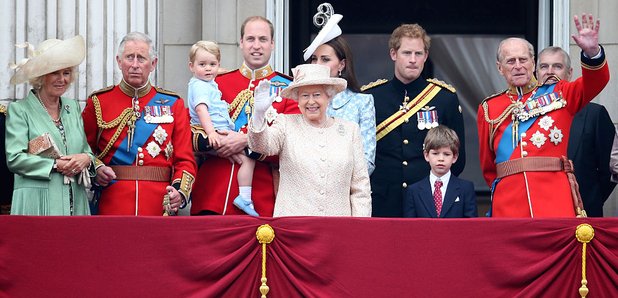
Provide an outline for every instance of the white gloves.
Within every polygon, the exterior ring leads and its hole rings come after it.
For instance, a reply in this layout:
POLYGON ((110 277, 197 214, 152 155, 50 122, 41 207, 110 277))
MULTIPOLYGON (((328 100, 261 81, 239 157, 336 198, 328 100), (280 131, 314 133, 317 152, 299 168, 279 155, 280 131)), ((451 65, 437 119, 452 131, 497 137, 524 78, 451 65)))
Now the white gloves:
POLYGON ((254 103, 253 112, 251 118, 252 123, 253 127, 257 130, 261 130, 265 122, 264 120, 266 111, 270 108, 277 94, 270 94, 270 81, 266 80, 261 80, 254 91, 254 103))

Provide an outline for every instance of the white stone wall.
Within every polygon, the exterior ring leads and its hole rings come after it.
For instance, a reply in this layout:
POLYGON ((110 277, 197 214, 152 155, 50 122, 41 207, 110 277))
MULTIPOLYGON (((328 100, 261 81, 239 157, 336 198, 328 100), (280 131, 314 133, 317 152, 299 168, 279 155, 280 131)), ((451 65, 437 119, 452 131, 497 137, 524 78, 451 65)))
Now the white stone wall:
POLYGON ((150 35, 157 45, 158 1, 152 0, 4 0, 0 15, 0 64, 4 70, 0 74, 0 81, 4 85, 0 90, 0 101, 6 105, 8 99, 23 98, 31 87, 26 84, 10 85, 9 81, 14 72, 7 66, 25 57, 26 50, 14 48, 16 43, 29 42, 36 46, 45 39, 53 38, 64 39, 80 34, 86 39, 87 53, 85 61, 78 66, 79 75, 71 88, 67 91, 66 96, 84 101, 90 92, 118 82, 121 76, 114 59, 119 41, 127 32, 140 31, 150 35))
POLYGON ((161 26, 162 51, 161 56, 163 64, 159 65, 159 74, 162 86, 176 92, 185 98, 187 93, 187 83, 191 76, 188 66, 188 52, 192 44, 199 40, 210 40, 218 42, 221 51, 221 67, 228 69, 237 69, 242 62, 242 57, 238 48, 240 37, 240 26, 246 17, 256 15, 266 16, 267 0, 203 0, 199 1, 189 0, 161 0, 162 5, 161 26))
MULTIPOLYGON (((612 0, 571 0, 571 15, 586 13, 590 13, 599 18, 601 22, 599 35, 600 43, 604 46, 610 70, 610 81, 603 91, 594 101, 604 105, 607 109, 614 123, 618 123, 618 29, 618 19, 615 17, 618 12, 618 1, 612 0)), ((606 203, 604 207, 604 216, 618 216, 618 190, 615 190, 606 203)), ((571 39, 570 49, 570 53, 573 58, 574 77, 581 76, 581 71, 579 59, 580 51, 576 44, 571 39)), ((571 32, 576 32, 576 29, 571 19, 571 32)))

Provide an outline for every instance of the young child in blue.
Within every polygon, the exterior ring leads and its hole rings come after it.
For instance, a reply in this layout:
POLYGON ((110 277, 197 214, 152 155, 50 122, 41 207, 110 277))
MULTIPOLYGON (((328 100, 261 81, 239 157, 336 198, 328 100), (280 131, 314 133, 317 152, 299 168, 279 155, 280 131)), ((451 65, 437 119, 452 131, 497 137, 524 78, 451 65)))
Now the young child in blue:
MULTIPOLYGON (((191 124, 200 124, 206 132, 210 146, 216 149, 220 146, 220 136, 216 131, 234 130, 235 126, 228 113, 228 104, 221 99, 221 93, 215 80, 220 66, 220 51, 218 45, 211 41, 199 41, 191 47, 189 54, 189 68, 193 74, 188 84, 188 100, 191 119, 191 124)), ((253 172, 255 165, 255 161, 243 154, 237 154, 242 161, 238 172, 239 196, 234 199, 234 205, 246 213, 253 216, 260 216, 255 210, 251 198, 253 172)))
POLYGON ((429 130, 424 141, 423 150, 425 160, 430 164, 431 170, 427 177, 414 184, 407 190, 404 200, 404 217, 447 218, 477 217, 477 209, 475 193, 473 183, 459 178, 451 174, 450 168, 457 160, 458 156, 459 140, 457 134, 451 129, 442 124, 429 130))

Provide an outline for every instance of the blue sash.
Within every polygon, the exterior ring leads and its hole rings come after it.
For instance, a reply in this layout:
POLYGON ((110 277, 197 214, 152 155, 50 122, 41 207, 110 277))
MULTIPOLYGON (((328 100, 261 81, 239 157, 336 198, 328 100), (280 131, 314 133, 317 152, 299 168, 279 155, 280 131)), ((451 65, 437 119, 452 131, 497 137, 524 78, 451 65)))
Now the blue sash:
MULTIPOLYGON (((497 164, 509 160, 515 148, 512 138, 507 136, 512 136, 513 123, 511 121, 508 125, 503 134, 496 151, 496 156, 495 163, 497 164)), ((553 92, 555 84, 545 85, 538 87, 535 97, 530 99, 538 98, 539 97, 553 92)), ((525 121, 519 123, 518 129, 520 134, 526 132, 532 125, 536 120, 539 116, 535 117, 532 117, 525 121)), ((501 179, 496 179, 492 182, 491 189, 491 201, 493 204, 493 199, 495 188, 501 179)), ((490 206, 489 210, 486 214, 486 216, 491 217, 492 215, 492 206, 490 206)))
MULTIPOLYGON (((269 80, 271 83, 270 94, 278 94, 292 82, 288 78, 278 75, 269 80)), ((242 107, 237 107, 243 109, 239 114, 237 118, 234 123, 235 125, 235 130, 238 131, 244 126, 248 124, 248 120, 249 114, 245 113, 245 109, 250 108, 250 103, 246 102, 242 107)), ((260 82, 254 82, 255 85, 260 82)))
POLYGON ((250 106, 250 104, 248 100, 242 107, 237 107, 237 109, 242 109, 237 118, 234 122, 236 131, 240 131, 242 127, 246 125, 248 122, 248 115, 249 114, 245 113, 245 109, 250 106))
MULTIPOLYGON (((513 124, 511 121, 508 125, 503 134, 498 146, 496 153, 496 158, 495 163, 497 164, 509 160, 517 144, 513 144, 511 137, 507 137, 512 135, 513 124)), ((534 99, 539 97, 553 92, 555 84, 550 85, 545 85, 538 87, 535 97, 530 99, 534 99)), ((520 134, 526 132, 532 125, 536 120, 539 116, 535 117, 532 117, 525 121, 519 123, 518 129, 520 134)))
MULTIPOLYGON (((110 165, 129 165, 133 164, 137 155, 137 147, 143 147, 145 142, 152 134, 154 130, 158 127, 159 123, 145 123, 143 112, 141 112, 142 116, 136 121, 133 142, 132 146, 127 151, 128 143, 128 134, 124 136, 124 138, 110 161, 110 165)), ((172 106, 178 98, 174 96, 166 95, 158 92, 149 102, 146 106, 162 106, 167 105, 172 106), (162 104, 161 102, 166 102, 166 104, 162 104)))

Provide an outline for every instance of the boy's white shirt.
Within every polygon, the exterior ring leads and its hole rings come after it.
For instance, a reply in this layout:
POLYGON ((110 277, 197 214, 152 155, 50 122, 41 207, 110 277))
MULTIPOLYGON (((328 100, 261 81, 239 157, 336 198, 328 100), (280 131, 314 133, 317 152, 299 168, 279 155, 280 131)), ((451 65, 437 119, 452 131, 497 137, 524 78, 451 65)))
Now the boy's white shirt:
POLYGON ((440 189, 442 194, 442 204, 444 201, 448 184, 451 177, 451 171, 449 170, 448 172, 441 177, 438 177, 435 175, 430 170, 429 181, 430 179, 431 191, 432 195, 435 191, 435 186, 434 188, 435 182, 436 180, 440 179, 443 183, 440 189))

